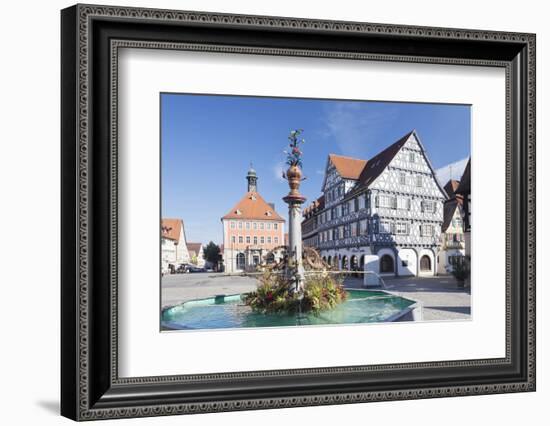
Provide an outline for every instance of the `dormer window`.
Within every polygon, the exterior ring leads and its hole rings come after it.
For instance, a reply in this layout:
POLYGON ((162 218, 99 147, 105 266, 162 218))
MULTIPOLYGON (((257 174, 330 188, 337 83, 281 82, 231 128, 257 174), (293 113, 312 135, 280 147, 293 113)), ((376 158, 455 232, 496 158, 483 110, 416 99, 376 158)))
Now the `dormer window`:
POLYGON ((270 217, 271 215, 272 217, 272 212, 271 211, 267 211, 266 214, 266 216, 270 217))
POLYGON ((255 201, 256 201, 256 197, 253 195, 251 195, 250 198, 250 200, 255 201))
POLYGON ((236 211, 235 209, 235 214, 240 215, 243 213, 238 209, 236 211))

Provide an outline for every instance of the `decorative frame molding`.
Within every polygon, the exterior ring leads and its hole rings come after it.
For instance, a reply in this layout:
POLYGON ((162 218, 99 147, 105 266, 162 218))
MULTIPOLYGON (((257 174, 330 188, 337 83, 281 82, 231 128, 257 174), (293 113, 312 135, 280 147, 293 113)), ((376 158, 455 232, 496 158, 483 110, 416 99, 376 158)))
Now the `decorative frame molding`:
POLYGON ((535 36, 531 34, 301 19, 83 5, 77 5, 62 11, 62 414, 76 420, 84 420, 315 405, 528 391, 535 391, 535 36), (201 375, 119 378, 117 364, 118 329, 117 324, 117 125, 118 49, 123 47, 186 50, 281 56, 308 56, 326 58, 503 67, 506 71, 506 192, 507 196, 506 351, 506 358, 440 362, 209 374, 201 375), (457 371, 474 374, 480 368, 487 370, 488 377, 480 377, 466 385, 452 384, 457 371), (233 38, 226 44, 214 43, 206 32, 210 27, 225 31, 233 38), (424 374, 433 385, 413 387, 403 385, 403 378, 424 374), (236 379, 246 382, 238 393, 224 392, 223 383, 236 379), (312 33, 331 42, 326 49, 300 37, 312 33), (251 45, 250 32, 267 35, 263 46, 251 45), (417 55, 406 54, 398 50, 404 46, 416 46, 417 55), (309 384, 299 387, 292 379, 298 377, 309 384), (172 28, 179 28, 183 34, 176 36, 172 28), (382 384, 381 373, 391 378, 382 384), (157 40, 139 38, 146 33, 157 40), (367 46, 357 51, 359 41, 367 46), (139 29, 128 29, 133 22, 139 29))

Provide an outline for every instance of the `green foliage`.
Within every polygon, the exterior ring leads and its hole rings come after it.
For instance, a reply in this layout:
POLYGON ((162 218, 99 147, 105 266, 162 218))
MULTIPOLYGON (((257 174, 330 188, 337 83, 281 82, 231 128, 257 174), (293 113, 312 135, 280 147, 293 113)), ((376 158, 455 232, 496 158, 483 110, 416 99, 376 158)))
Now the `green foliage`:
POLYGON ((464 282, 467 280, 470 275, 470 261, 469 257, 464 257, 462 260, 455 263, 451 271, 452 274, 459 283, 459 285, 464 286, 464 282))
POLYGON ((303 296, 301 301, 298 294, 289 290, 290 284, 286 278, 281 274, 276 274, 268 270, 266 270, 260 279, 260 283, 255 291, 244 295, 243 299, 246 304, 251 307, 254 311, 264 313, 282 313, 309 312, 318 313, 325 310, 334 308, 345 300, 347 296, 341 281, 325 273, 321 273, 308 276, 305 282, 303 296))
POLYGON ((204 259, 213 264, 216 264, 220 259, 220 253, 221 251, 219 246, 214 243, 215 242, 210 241, 203 250, 203 253, 204 259))

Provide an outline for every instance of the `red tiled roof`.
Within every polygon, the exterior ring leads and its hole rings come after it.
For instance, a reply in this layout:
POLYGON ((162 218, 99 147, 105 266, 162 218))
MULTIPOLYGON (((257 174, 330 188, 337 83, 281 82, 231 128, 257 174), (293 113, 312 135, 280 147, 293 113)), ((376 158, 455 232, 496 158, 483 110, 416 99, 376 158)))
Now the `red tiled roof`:
POLYGON ((350 179, 357 180, 368 161, 351 157, 337 155, 335 154, 329 154, 329 158, 331 162, 335 167, 338 172, 342 178, 346 179, 350 179))
POLYGON ((323 210, 325 206, 325 199, 324 195, 322 195, 305 208, 304 207, 303 214, 304 216, 309 214, 310 213, 315 213, 315 212, 323 210))
POLYGON ((161 236, 168 239, 179 241, 180 236, 183 228, 183 222, 181 219, 173 218, 166 218, 161 220, 161 236))
POLYGON ((256 192, 247 192, 243 197, 222 219, 250 219, 261 220, 284 221, 284 219, 256 192))
POLYGON ((197 243, 189 242, 185 245, 187 245, 187 248, 190 255, 193 253, 196 255, 198 255, 199 254, 202 243, 197 243))

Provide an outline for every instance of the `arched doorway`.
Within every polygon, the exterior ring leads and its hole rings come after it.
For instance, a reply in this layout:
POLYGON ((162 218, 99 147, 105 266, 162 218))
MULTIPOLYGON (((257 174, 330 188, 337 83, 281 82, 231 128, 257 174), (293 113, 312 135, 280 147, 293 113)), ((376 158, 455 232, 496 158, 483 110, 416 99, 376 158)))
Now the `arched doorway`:
POLYGON ((383 273, 393 273, 394 271, 394 263, 393 259, 390 255, 386 254, 385 254, 381 257, 380 262, 380 272, 383 273))
POLYGON ((328 256, 328 258, 327 262, 329 266, 332 266, 332 256, 328 256))
POLYGON ((275 257, 273 253, 271 252, 267 254, 266 258, 266 262, 267 264, 271 264, 275 262, 275 257))
POLYGON ((365 261, 365 255, 362 255, 360 258, 360 270, 363 271, 364 271, 365 261))
POLYGON ((427 272, 431 271, 431 260, 429 256, 427 255, 423 255, 420 260, 420 271, 427 272))
POLYGON ((349 268, 348 262, 348 258, 345 254, 342 258, 341 267, 342 270, 348 270, 349 268))
POLYGON ((358 274, 356 273, 358 270, 358 260, 356 255, 352 255, 350 259, 350 262, 351 270, 355 272, 353 276, 358 277, 358 274))
POLYGON ((236 269, 240 270, 244 270, 245 268, 245 257, 244 253, 238 253, 236 257, 236 269))

